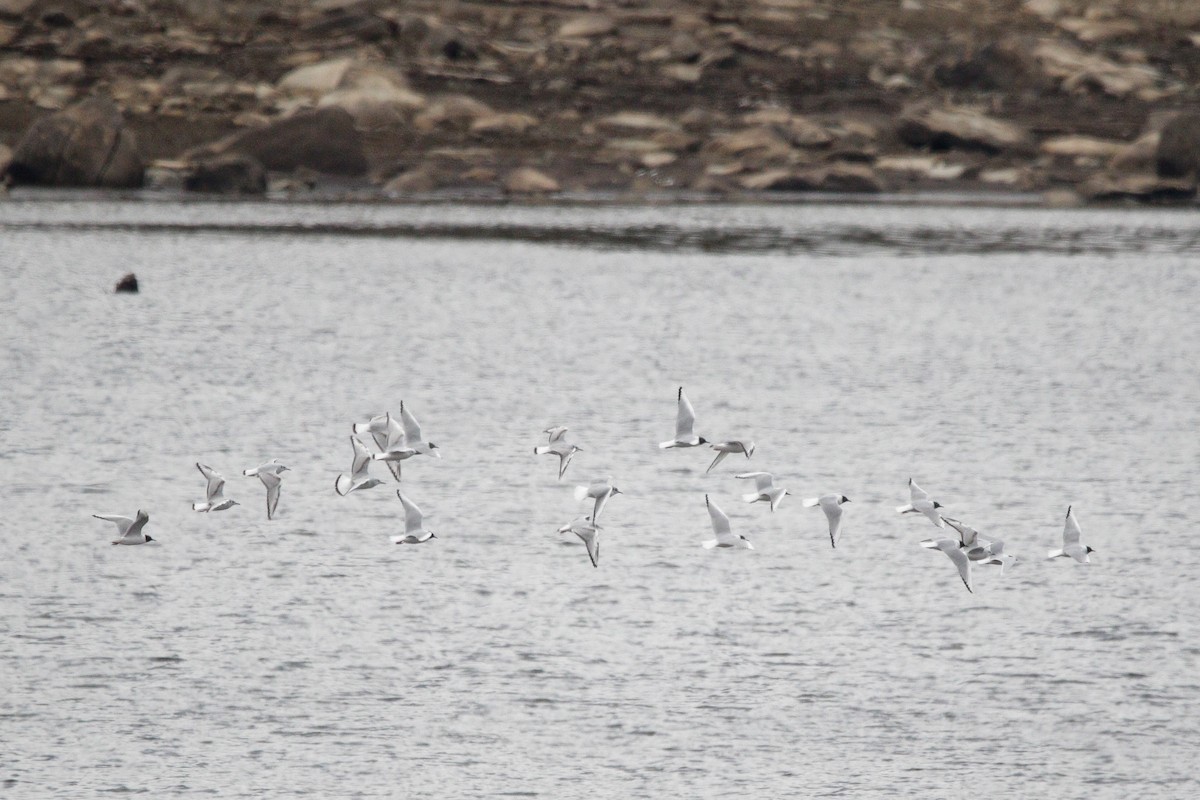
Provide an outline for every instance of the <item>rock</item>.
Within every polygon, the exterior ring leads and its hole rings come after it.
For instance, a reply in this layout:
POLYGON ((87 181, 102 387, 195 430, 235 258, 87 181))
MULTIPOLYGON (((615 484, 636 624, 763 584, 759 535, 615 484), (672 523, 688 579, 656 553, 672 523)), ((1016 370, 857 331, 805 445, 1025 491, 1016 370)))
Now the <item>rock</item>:
POLYGON ((787 157, 791 152, 791 146, 770 127, 755 127, 716 136, 709 142, 708 149, 721 156, 739 156, 745 154, 753 154, 766 159, 787 157))
POLYGON ((7 172, 9 164, 11 163, 13 153, 12 149, 0 142, 0 177, 4 176, 7 172))
POLYGON ((342 107, 362 124, 370 126, 393 121, 397 118, 427 105, 424 96, 410 89, 402 73, 395 69, 381 64, 347 58, 338 58, 296 68, 279 80, 275 88, 285 97, 315 100, 318 107, 342 107))
POLYGON ((495 114, 491 107, 484 103, 466 95, 455 94, 442 96, 431 102, 426 109, 416 116, 413 121, 415 127, 422 131, 429 132, 442 127, 469 127, 477 119, 495 114))
POLYGON ((1072 158, 1086 158, 1109 159, 1114 157, 1123 151, 1128 147, 1128 143, 1122 141, 1101 139, 1087 136, 1063 136, 1045 140, 1039 147, 1040 152, 1049 155, 1072 158))
POLYGON ((703 66, 699 64, 669 64, 663 66, 660 70, 661 74, 670 79, 683 83, 698 83, 701 79, 703 75, 703 66))
POLYGON ((83 101, 63 111, 40 119, 29 128, 14 151, 8 173, 15 182, 51 186, 74 186, 116 188, 140 187, 144 179, 144 166, 138 151, 135 137, 114 104, 105 98, 96 97, 83 101))
POLYGON ((943 87, 962 90, 993 91, 1011 89, 1020 85, 1028 80, 1028 69, 1019 55, 994 43, 989 43, 977 49, 971 50, 936 65, 932 72, 932 79, 943 87))
POLYGON ((651 113, 634 111, 623 111, 602 118, 596 122, 597 127, 608 129, 614 129, 632 131, 681 131, 680 125, 665 117, 651 113))
POLYGON ((1109 169, 1116 172, 1144 171, 1156 171, 1157 152, 1161 138, 1161 131, 1151 130, 1144 133, 1118 153, 1110 160, 1108 165, 1109 169))
POLYGON ((436 175, 430 167, 421 167, 416 169, 405 171, 389 180, 383 187, 383 192, 391 194, 415 194, 431 192, 437 188, 438 182, 436 175))
POLYGON ((124 275, 116 284, 114 288, 114 293, 139 293, 139 287, 138 280, 135 274, 131 272, 124 275))
POLYGON ((490 113, 475 118, 470 125, 471 132, 478 134, 503 134, 520 135, 538 124, 537 118, 527 114, 515 113, 490 113))
POLYGON ((1093 86, 1114 97, 1123 97, 1133 94, 1142 99, 1151 100, 1178 91, 1178 85, 1167 85, 1162 74, 1152 67, 1141 64, 1124 65, 1109 60, 1101 56, 1090 54, 1068 44, 1055 41, 1044 41, 1035 48, 1032 54, 1041 65, 1046 75, 1060 81, 1063 88, 1068 91, 1086 89, 1093 86), (1165 88, 1159 89, 1161 83, 1165 88))
POLYGON ((1162 129, 1156 152, 1155 167, 1157 174, 1164 177, 1180 177, 1196 174, 1200 166, 1200 113, 1182 113, 1170 120, 1162 129))
POLYGON ((665 151, 652 151, 642 155, 639 160, 642 165, 649 169, 657 169, 674 163, 678 157, 673 153, 665 151))
POLYGON ((1149 203, 1169 203, 1186 201, 1196 196, 1197 189, 1195 181, 1190 179, 1162 177, 1151 173, 1120 175, 1100 174, 1089 179, 1079 186, 1080 193, 1086 200, 1098 202, 1121 200, 1133 200, 1149 203))
POLYGON ((597 14, 589 14, 575 17, 564 22, 557 31, 557 38, 587 38, 609 34, 616 30, 616 23, 611 17, 597 14))
POLYGON ((38 0, 0 0, 0 17, 18 19, 22 17, 33 5, 38 0))
POLYGON ((358 131, 350 114, 343 108, 332 106, 309 111, 303 111, 260 128, 246 130, 215 146, 216 152, 236 152, 255 157, 267 170, 290 171, 303 167, 325 174, 344 176, 362 176, 368 171, 363 135, 358 131))
POLYGON ((850 164, 836 164, 827 167, 803 170, 775 169, 745 176, 738 180, 743 188, 753 191, 789 191, 794 192, 813 191, 847 193, 876 193, 882 190, 882 184, 872 170, 864 165, 850 164))
POLYGON ((298 67, 284 75, 277 83, 277 87, 280 91, 291 94, 306 94, 317 98, 338 88, 354 62, 352 58, 344 57, 298 67))
POLYGON ((906 111, 902 116, 896 133, 908 145, 936 150, 958 149, 977 150, 992 154, 1004 152, 1029 152, 1032 148, 1032 141, 1027 131, 1018 125, 993 118, 969 109, 951 107, 943 108, 917 107, 906 111))
POLYGON ((264 194, 267 189, 267 174, 262 164, 254 158, 240 153, 226 153, 197 161, 191 167, 184 180, 184 187, 186 191, 231 194, 264 194))
POLYGON ((877 159, 874 164, 875 169, 890 172, 899 172, 915 175, 933 180, 954 180, 963 176, 967 168, 966 164, 947 162, 940 158, 933 156, 886 156, 877 159))
POLYGON ((507 192, 515 194, 536 194, 558 192, 560 187, 557 181, 550 176, 532 167, 522 167, 512 171, 505 179, 504 187, 507 192))

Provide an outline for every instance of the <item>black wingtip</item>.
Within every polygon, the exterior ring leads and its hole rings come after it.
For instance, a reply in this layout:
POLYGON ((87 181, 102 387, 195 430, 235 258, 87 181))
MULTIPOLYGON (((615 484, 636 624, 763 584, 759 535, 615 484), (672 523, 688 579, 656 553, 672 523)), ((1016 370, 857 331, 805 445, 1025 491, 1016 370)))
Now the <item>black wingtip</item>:
POLYGON ((1072 505, 1069 505, 1068 508, 1066 515, 1069 518, 1071 514, 1072 505))

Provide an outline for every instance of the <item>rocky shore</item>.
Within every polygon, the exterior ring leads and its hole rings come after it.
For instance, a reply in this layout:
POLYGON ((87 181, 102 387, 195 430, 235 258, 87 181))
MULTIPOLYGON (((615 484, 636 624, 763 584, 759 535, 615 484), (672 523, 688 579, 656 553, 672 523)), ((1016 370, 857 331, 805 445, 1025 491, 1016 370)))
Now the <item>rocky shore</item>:
POLYGON ((489 196, 600 193, 628 196, 680 193, 727 198, 793 191, 855 193, 940 191, 1039 192, 1051 202, 1194 202, 1200 148, 1200 4, 1159 0, 453 0, 0 0, 0 173, 9 184, 291 194, 342 186, 399 198, 445 192, 489 196))

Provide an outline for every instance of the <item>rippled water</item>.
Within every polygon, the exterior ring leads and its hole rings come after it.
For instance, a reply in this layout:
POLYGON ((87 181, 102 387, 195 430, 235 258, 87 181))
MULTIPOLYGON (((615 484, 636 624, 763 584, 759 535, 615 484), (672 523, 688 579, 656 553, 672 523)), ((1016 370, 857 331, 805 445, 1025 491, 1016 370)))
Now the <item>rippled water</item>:
POLYGON ((1195 531, 1198 509, 1200 229, 1192 213, 847 205, 626 208, 108 202, 65 197, 0 205, 0 466, 5 556, 1 561, 0 778, 14 798, 144 792, 155 796, 932 797, 1179 798, 1200 793, 1194 757, 1200 738, 1195 531), (332 480, 350 464, 349 425, 407 401, 445 458, 407 463, 404 484, 440 538, 416 548, 389 544, 403 522, 393 483, 339 499, 332 480), (936 530, 924 519, 896 515, 911 474, 956 514, 1025 559, 1007 574, 980 569, 970 596, 945 557, 917 545, 936 530), (576 514, 570 481, 611 475, 625 492, 607 506, 600 569, 553 531, 576 514), (686 385, 704 435, 756 438, 755 459, 729 459, 707 476, 708 451, 659 451, 654 444, 671 436, 676 385, 686 385), (743 468, 772 470, 793 493, 776 514, 738 501, 743 468), (146 508, 157 547, 111 547, 112 526, 89 515, 146 508), (1059 544, 1066 505, 1073 503, 1095 557, 1090 568, 1041 558, 1059 544), (530 453, 549 424, 567 424, 583 448, 559 486, 553 459, 530 453), (758 551, 705 551, 708 491, 758 551), (277 520, 265 520, 262 486, 239 471, 272 456, 290 465, 277 520), (190 512, 204 488, 195 460, 224 472, 241 506, 213 516, 190 512), (798 500, 830 490, 852 498, 839 548, 831 551, 821 515, 798 500), (130 269, 141 278, 142 295, 113 296, 110 286, 130 269))

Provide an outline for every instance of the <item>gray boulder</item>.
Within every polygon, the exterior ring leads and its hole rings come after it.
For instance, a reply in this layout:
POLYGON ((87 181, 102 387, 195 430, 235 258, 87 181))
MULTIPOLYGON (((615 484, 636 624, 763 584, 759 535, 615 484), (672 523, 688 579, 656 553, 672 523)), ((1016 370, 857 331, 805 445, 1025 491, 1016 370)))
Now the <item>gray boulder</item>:
POLYGON ((184 180, 184 187, 186 191, 231 194, 264 194, 267 189, 267 174, 262 164, 252 157, 239 153, 227 153, 198 160, 193 163, 184 180))
POLYGON ((1200 171, 1200 113, 1183 113, 1173 118, 1163 127, 1157 149, 1155 161, 1158 176, 1173 178, 1193 175, 1200 171))
POLYGON ((57 113, 41 118, 30 127, 16 147, 7 172, 14 182, 46 186, 122 188, 141 187, 144 177, 144 167, 133 132, 125 126, 121 113, 109 99, 96 97, 88 99, 57 113))
POLYGON ((307 168, 324 174, 355 177, 364 175, 368 168, 363 135, 356 129, 352 115, 341 107, 330 106, 310 111, 300 112, 262 127, 242 132, 224 144, 220 151, 241 153, 253 157, 269 170, 290 172, 298 168, 307 168))

